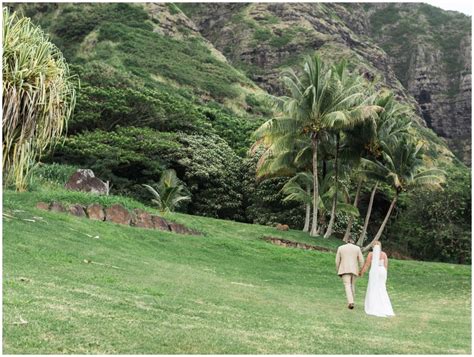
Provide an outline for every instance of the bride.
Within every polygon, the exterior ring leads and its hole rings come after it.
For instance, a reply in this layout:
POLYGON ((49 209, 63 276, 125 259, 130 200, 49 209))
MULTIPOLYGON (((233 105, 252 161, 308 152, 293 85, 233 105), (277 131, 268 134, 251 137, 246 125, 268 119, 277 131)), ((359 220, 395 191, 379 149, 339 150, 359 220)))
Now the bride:
POLYGON ((386 288, 388 260, 387 254, 381 251, 381 243, 377 241, 373 247, 373 251, 369 253, 365 263, 359 275, 362 276, 368 268, 370 263, 369 278, 365 301, 365 310, 366 314, 382 317, 395 316, 386 288))

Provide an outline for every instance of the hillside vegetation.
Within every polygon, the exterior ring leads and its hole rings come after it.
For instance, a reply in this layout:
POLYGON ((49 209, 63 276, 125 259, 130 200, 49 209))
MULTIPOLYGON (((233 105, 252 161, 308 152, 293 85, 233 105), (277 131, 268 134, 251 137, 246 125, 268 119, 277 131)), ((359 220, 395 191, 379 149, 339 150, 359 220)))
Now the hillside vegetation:
MULTIPOLYGON (((301 202, 283 201, 282 188, 288 178, 284 177, 255 181, 256 168, 261 152, 249 157, 248 152, 255 139, 251 136, 261 124, 275 115, 265 95, 278 93, 270 84, 278 82, 281 70, 288 66, 295 68, 305 54, 315 49, 326 59, 335 59, 340 52, 349 60, 349 69, 369 79, 380 79, 382 88, 395 90, 396 97, 416 108, 416 101, 404 88, 393 71, 384 72, 388 59, 386 53, 373 42, 359 36, 344 15, 345 6, 336 7, 319 4, 299 4, 294 7, 259 4, 236 4, 223 7, 219 4, 209 4, 208 12, 203 5, 101 3, 93 4, 10 4, 8 5, 29 17, 46 32, 63 53, 73 73, 80 81, 75 110, 69 123, 67 137, 50 155, 42 158, 44 162, 92 169, 99 178, 112 182, 111 192, 147 203, 151 199, 143 184, 155 185, 165 170, 173 168, 191 195, 191 201, 180 207, 180 211, 190 214, 266 225, 287 224, 295 230, 303 227, 305 207, 301 202), (216 14, 215 28, 203 28, 209 13, 216 14), (221 27, 227 15, 231 20, 226 28, 221 27), (303 21, 305 13, 313 15, 311 21, 303 21), (235 45, 230 46, 229 35, 234 35, 235 45), (283 31, 294 23, 293 31, 283 31)), ((451 177, 443 192, 434 194, 426 202, 427 217, 423 218, 413 207, 431 193, 402 193, 384 234, 383 241, 401 254, 422 259, 468 263, 470 255, 470 218, 469 171, 452 153, 444 142, 430 129, 423 126, 421 116, 413 115, 416 140, 424 144, 424 161, 428 167, 440 167, 451 177), (459 207, 445 210, 438 202, 462 202, 459 207), (420 249, 421 242, 432 245, 432 249, 420 249)), ((375 235, 391 201, 391 189, 384 185, 376 194, 372 220, 368 230, 369 237, 375 235)), ((361 217, 366 214, 372 185, 363 184, 359 208, 361 217)), ((344 232, 348 216, 341 215, 336 222, 334 235, 340 237, 344 232)), ((358 234, 364 218, 356 218, 353 234, 358 234)), ((357 184, 350 181, 350 195, 354 196, 357 184)))
MULTIPOLYGON (((334 269, 334 254, 274 246, 259 238, 268 235, 335 248, 340 241, 311 238, 298 231, 279 232, 272 228, 175 213, 166 217, 203 232, 204 236, 187 236, 82 219, 64 214, 41 211, 33 207, 39 201, 52 201, 92 203, 97 197, 50 188, 29 193, 4 192, 3 283, 3 352, 9 354, 73 353, 77 354, 256 353, 361 354, 471 354, 471 318, 471 275, 470 266, 390 260, 388 287, 396 315, 393 319, 369 317, 362 311, 367 279, 360 279, 357 286, 356 309, 351 311, 346 308, 343 286, 334 269)), ((102 203, 120 202, 131 208, 144 206, 129 199, 109 196, 102 203)))

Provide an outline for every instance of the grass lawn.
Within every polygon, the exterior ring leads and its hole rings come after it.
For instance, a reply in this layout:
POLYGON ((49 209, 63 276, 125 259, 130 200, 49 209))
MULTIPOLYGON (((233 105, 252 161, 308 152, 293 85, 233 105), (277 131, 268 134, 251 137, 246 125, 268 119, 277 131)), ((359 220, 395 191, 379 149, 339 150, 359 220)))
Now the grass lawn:
MULTIPOLYGON (((10 354, 74 353, 79 354, 172 354, 176 353, 251 354, 471 354, 471 267, 448 264, 390 260, 388 286, 396 317, 387 319, 365 316, 363 303, 368 277, 358 280, 355 311, 347 310, 342 283, 335 273, 334 254, 275 246, 260 239, 265 234, 332 248, 338 245, 339 241, 308 237, 298 231, 280 232, 273 228, 172 213, 169 218, 204 232, 206 236, 187 236, 87 220, 59 213, 44 212, 34 208, 36 202, 60 195, 67 201, 67 194, 59 192, 15 193, 7 191, 4 195, 4 212, 15 217, 3 219, 3 353, 10 354), (106 265, 84 263, 85 259, 106 265)), ((78 194, 70 200, 90 200, 90 196, 78 194)))

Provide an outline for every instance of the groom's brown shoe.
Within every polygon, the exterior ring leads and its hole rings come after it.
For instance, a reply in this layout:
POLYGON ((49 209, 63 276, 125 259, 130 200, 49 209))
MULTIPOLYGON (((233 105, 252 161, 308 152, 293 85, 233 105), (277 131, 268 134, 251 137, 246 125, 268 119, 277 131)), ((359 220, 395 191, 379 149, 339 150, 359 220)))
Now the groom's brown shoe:
POLYGON ((352 303, 351 302, 348 306, 349 309, 354 309, 354 304, 352 303))

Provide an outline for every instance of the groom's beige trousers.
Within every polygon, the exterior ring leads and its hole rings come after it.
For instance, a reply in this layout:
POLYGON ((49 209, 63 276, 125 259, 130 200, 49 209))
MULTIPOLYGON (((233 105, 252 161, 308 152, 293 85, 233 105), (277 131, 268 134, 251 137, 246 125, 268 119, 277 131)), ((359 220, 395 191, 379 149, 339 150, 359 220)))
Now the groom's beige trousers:
POLYGON ((352 274, 344 274, 341 276, 344 286, 348 304, 352 304, 354 303, 355 291, 355 286, 356 276, 352 274))
POLYGON ((360 247, 356 246, 356 244, 348 243, 339 247, 338 246, 336 257, 336 268, 338 275, 342 278, 345 288, 346 295, 348 304, 354 304, 355 284, 356 279, 359 274, 359 266, 362 266, 364 263, 364 259, 360 247))

